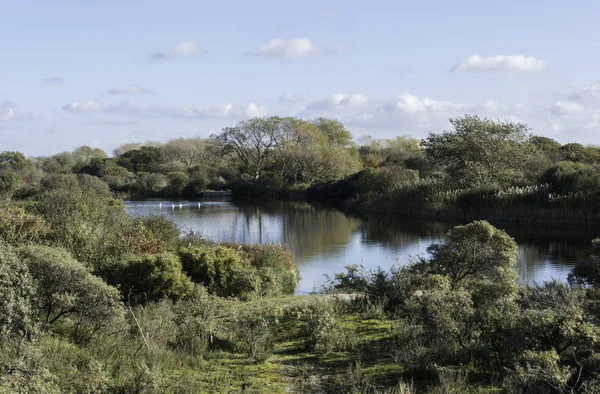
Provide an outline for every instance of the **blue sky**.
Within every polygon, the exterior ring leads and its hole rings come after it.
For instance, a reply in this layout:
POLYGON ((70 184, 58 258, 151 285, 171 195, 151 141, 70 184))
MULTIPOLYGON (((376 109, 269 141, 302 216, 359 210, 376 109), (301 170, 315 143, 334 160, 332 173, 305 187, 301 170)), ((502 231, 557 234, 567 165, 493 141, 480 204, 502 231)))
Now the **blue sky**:
POLYGON ((340 118, 356 136, 369 135, 382 138, 404 135, 419 137, 448 128, 448 118, 472 112, 489 118, 526 122, 536 134, 547 135, 563 142, 600 143, 600 2, 586 0, 569 2, 561 1, 312 1, 294 2, 272 1, 52 1, 0 0, 0 150, 20 150, 29 155, 48 155, 86 144, 110 151, 121 143, 208 135, 247 117, 274 115, 307 117, 326 116, 340 118))

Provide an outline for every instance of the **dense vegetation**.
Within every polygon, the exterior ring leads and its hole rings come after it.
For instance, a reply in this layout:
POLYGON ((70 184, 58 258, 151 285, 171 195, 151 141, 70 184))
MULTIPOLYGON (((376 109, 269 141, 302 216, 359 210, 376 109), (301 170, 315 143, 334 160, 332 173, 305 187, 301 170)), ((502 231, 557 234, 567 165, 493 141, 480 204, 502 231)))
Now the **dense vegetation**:
POLYGON ((600 389, 600 240, 593 241, 594 256, 574 268, 567 283, 552 282, 520 288, 516 275, 517 246, 510 236, 482 220, 451 229, 445 243, 431 246, 429 255, 387 272, 354 266, 335 276, 321 295, 293 297, 299 274, 292 254, 286 247, 216 244, 196 233, 183 233, 165 217, 130 217, 119 197, 194 197, 208 188, 229 188, 245 196, 306 193, 311 197, 359 209, 428 215, 513 218, 526 213, 525 220, 587 223, 597 220, 600 149, 571 143, 563 146, 547 138, 530 135, 526 126, 467 117, 452 120, 453 129, 418 141, 403 137, 392 140, 365 139, 360 147, 340 122, 322 119, 307 121, 285 118, 251 119, 206 140, 175 140, 168 143, 121 146, 110 159, 103 151, 86 147, 47 158, 27 158, 15 151, 0 154, 0 393, 105 393, 300 392, 401 393, 424 392, 597 393, 600 389))
POLYGON ((517 220, 530 222, 587 224, 600 223, 600 148, 573 143, 562 145, 552 139, 531 134, 526 125, 509 122, 497 122, 468 115, 451 120, 452 129, 432 134, 421 141, 406 137, 391 139, 362 138, 360 144, 353 142, 353 136, 339 121, 327 119, 305 120, 275 117, 249 119, 208 138, 176 139, 166 143, 125 144, 115 149, 113 157, 98 149, 85 146, 49 157, 25 158, 20 152, 3 152, 0 156, 0 194, 6 198, 27 199, 43 191, 56 174, 87 174, 102 180, 118 197, 134 199, 155 198, 196 198, 205 191, 231 189, 238 198, 262 196, 303 198, 334 204, 356 210, 471 220, 480 218, 517 220))
MULTIPOLYGON (((332 279, 324 295, 292 296, 299 276, 291 251, 277 245, 262 246, 215 244, 194 233, 181 234, 175 225, 162 217, 129 217, 120 201, 115 199, 107 184, 88 174, 46 174, 29 198, 0 205, 0 393, 84 393, 321 392, 382 393, 517 392, 538 393, 597 392, 599 388, 600 322, 598 316, 600 273, 598 256, 578 265, 569 276, 569 284, 554 282, 519 289, 516 272, 517 248, 513 238, 483 221, 453 228, 444 244, 431 246, 429 256, 386 272, 350 267, 332 279)), ((594 253, 600 255, 600 240, 594 242, 594 253)))

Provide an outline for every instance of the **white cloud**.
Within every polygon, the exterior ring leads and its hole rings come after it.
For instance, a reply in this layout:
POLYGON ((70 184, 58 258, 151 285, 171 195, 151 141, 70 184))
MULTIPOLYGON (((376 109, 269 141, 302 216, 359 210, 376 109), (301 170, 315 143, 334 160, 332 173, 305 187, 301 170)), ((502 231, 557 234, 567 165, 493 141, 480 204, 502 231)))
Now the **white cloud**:
POLYGON ((0 103, 0 120, 9 120, 14 118, 15 117, 15 113, 13 108, 14 104, 10 102, 2 102, 4 103, 0 103))
POLYGON ((267 115, 268 113, 268 109, 264 106, 259 106, 253 103, 248 103, 242 110, 243 114, 247 117, 251 118, 256 117, 263 117, 267 115))
POLYGON ((32 120, 36 117, 32 113, 26 112, 28 113, 19 113, 16 108, 16 104, 10 101, 0 102, 0 122, 19 121, 27 121, 32 120))
POLYGON ((123 86, 116 87, 108 90, 107 93, 111 95, 126 94, 153 94, 155 93, 146 88, 141 87, 138 85, 125 85, 123 86))
POLYGON ((584 89, 584 92, 590 95, 595 98, 600 98, 600 82, 597 82, 589 86, 584 89))
POLYGON ((412 94, 405 92, 390 100, 378 109, 378 112, 383 113, 423 114, 430 112, 445 112, 451 110, 463 110, 467 108, 466 104, 436 100, 429 98, 424 98, 422 99, 412 94))
POLYGON ((461 62, 453 66, 452 70, 462 72, 489 72, 493 71, 512 72, 530 72, 544 70, 547 66, 547 62, 531 56, 515 55, 499 55, 485 58, 478 55, 471 55, 461 62))
POLYGON ((155 60, 167 59, 172 58, 188 56, 200 53, 202 49, 194 41, 186 40, 178 43, 170 50, 167 52, 155 52, 150 55, 150 59, 155 60))
POLYGON ((282 103, 289 103, 300 102, 304 100, 304 96, 300 94, 295 94, 289 93, 291 94, 286 94, 279 97, 279 102, 282 103))
POLYGON ((199 47, 196 43, 192 41, 187 40, 179 43, 169 52, 170 57, 185 56, 192 55, 200 52, 201 51, 199 47))
POLYGON ((418 137, 424 137, 427 132, 438 132, 449 127, 449 119, 467 114, 476 114, 482 117, 511 121, 524 121, 520 118, 530 112, 523 104, 509 105, 497 101, 489 100, 478 103, 468 103, 449 101, 420 96, 407 92, 403 92, 388 100, 382 101, 359 94, 350 95, 336 94, 314 101, 307 103, 305 110, 296 115, 302 117, 332 116, 337 118, 354 131, 355 135, 368 134, 381 137, 402 134, 408 134, 418 137))
POLYGON ((91 101, 82 103, 76 102, 63 106, 62 109, 67 112, 84 114, 87 113, 99 113, 121 115, 133 117, 150 119, 155 118, 187 119, 187 120, 210 119, 235 119, 259 116, 265 116, 268 112, 267 108, 254 103, 250 103, 242 107, 236 107, 231 103, 203 109, 183 107, 167 106, 140 103, 132 100, 117 103, 105 104, 101 102, 91 101))
POLYGON ((312 43, 310 39, 306 38, 301 38, 286 40, 279 38, 275 38, 261 45, 256 53, 258 55, 276 58, 299 58, 318 54, 322 49, 312 43))
POLYGON ((360 94, 353 94, 349 95, 341 93, 334 94, 319 100, 312 101, 308 103, 306 109, 309 111, 324 111, 339 112, 349 110, 359 110, 369 104, 369 99, 367 96, 360 94))
POLYGON ((84 102, 79 102, 75 101, 62 107, 62 110, 69 112, 76 113, 88 113, 100 111, 103 107, 103 104, 100 102, 92 100, 84 102))
POLYGON ((584 112, 585 108, 582 104, 579 104, 575 102, 565 101, 559 101, 550 108, 550 112, 554 115, 560 116, 563 115, 578 114, 584 112))

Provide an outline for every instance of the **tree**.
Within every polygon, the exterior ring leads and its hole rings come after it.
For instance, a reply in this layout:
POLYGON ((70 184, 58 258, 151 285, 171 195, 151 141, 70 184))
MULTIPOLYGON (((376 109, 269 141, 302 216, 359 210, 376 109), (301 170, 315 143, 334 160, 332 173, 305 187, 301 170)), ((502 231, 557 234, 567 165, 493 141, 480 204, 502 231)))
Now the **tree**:
POLYGON ((72 152, 77 161, 83 163, 87 164, 93 159, 107 159, 108 157, 106 153, 102 149, 89 147, 90 146, 80 146, 72 152))
POLYGON ((449 119, 454 129, 439 134, 431 133, 423 143, 428 157, 434 163, 445 167, 450 183, 457 186, 468 187, 486 184, 495 184, 502 186, 513 184, 537 176, 547 165, 546 161, 535 146, 529 142, 529 129, 525 124, 509 122, 495 122, 485 118, 481 120, 478 116, 466 115, 461 118, 449 119))
POLYGON ((149 172, 153 165, 160 162, 160 154, 161 150, 159 147, 147 146, 142 146, 140 149, 130 150, 120 155, 117 160, 117 164, 135 173, 142 172, 149 172))
POLYGON ((0 153, 0 169, 8 169, 17 172, 32 168, 32 164, 30 160, 27 160, 21 152, 13 151, 7 151, 0 153))
POLYGON ((312 184, 319 181, 337 180, 360 170, 360 161, 358 152, 348 147, 351 142, 351 136, 340 123, 324 119, 320 119, 316 121, 307 121, 291 118, 283 118, 281 124, 280 132, 273 155, 275 169, 285 182, 294 184, 299 183, 312 184))
POLYGON ((126 144, 122 144, 118 147, 113 150, 113 155, 116 159, 117 158, 127 152, 140 149, 141 145, 140 143, 124 143, 126 144))
POLYGON ((596 148, 591 147, 587 147, 581 144, 577 143, 568 143, 561 147, 561 152, 565 160, 575 162, 590 163, 597 162, 599 158, 598 151, 596 148))
POLYGON ((20 256, 26 263, 36 285, 34 304, 38 316, 46 324, 51 324, 66 318, 70 318, 78 324, 86 326, 94 333, 122 314, 120 295, 117 289, 107 284, 101 279, 91 274, 83 264, 77 261, 64 249, 42 246, 27 246, 18 250, 20 256))
POLYGON ((511 269, 516 265, 518 254, 518 248, 513 238, 501 230, 497 229, 486 221, 476 221, 466 225, 455 227, 448 232, 445 244, 435 244, 429 247, 428 251, 432 256, 429 262, 430 273, 449 276, 453 288, 474 279, 492 278, 496 276, 499 269, 511 269))
POLYGON ((168 253, 160 253, 158 254, 126 257, 116 265, 110 268, 108 274, 111 278, 111 282, 119 285, 124 298, 128 299, 130 295, 134 301, 141 302, 158 300, 165 297, 176 299, 186 298, 192 294, 194 285, 184 272, 179 258, 175 255, 168 253))
POLYGON ((542 182, 549 184, 551 192, 559 194, 566 194, 576 192, 587 192, 587 193, 600 191, 600 168, 596 165, 591 165, 578 162, 563 161, 557 163, 552 167, 545 171, 541 178, 542 182))
POLYGON ((530 142, 543 152, 548 157, 554 162, 560 161, 562 159, 561 144, 554 140, 548 137, 534 135, 530 138, 530 142))
POLYGON ((9 336, 16 336, 21 337, 32 331, 33 326, 32 307, 32 299, 35 292, 33 280, 25 263, 21 260, 10 246, 0 240, 0 338, 5 338, 9 336))
POLYGON ((0 196, 6 199, 11 199, 13 195, 19 188, 22 182, 21 178, 18 173, 14 171, 9 169, 0 170, 0 196))
POLYGON ((600 238, 597 238, 592 241, 592 255, 589 261, 578 262, 568 275, 568 282, 574 286, 583 286, 596 289, 600 288, 600 238))
POLYGON ((330 146, 349 147, 352 143, 352 134, 345 127, 341 122, 335 119, 329 119, 320 117, 316 119, 311 122, 326 136, 327 136, 330 146))
POLYGON ((224 128, 220 134, 211 137, 221 144, 223 151, 233 153, 241 162, 243 167, 242 171, 249 173, 253 180, 257 180, 261 177, 263 170, 267 167, 272 148, 276 145, 279 135, 282 119, 278 117, 271 117, 267 118, 255 118, 245 121, 241 121, 234 127, 230 127, 224 128))
POLYGON ((206 150, 207 146, 207 142, 200 138, 191 138, 189 139, 179 138, 170 141, 162 147, 162 154, 164 162, 175 161, 181 162, 188 169, 203 164, 208 159, 206 150))
POLYGON ((188 186, 189 178, 187 174, 180 172, 172 172, 167 174, 167 176, 169 183, 168 190, 170 195, 175 196, 181 196, 184 190, 188 186))

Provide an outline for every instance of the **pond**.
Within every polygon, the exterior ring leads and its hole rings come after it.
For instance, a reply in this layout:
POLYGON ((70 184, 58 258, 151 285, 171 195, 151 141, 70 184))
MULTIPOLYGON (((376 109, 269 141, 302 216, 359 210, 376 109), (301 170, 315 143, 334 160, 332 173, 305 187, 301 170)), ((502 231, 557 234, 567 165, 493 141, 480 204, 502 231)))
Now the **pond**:
MULTIPOLYGON (((326 282, 326 276, 343 271, 346 265, 361 264, 368 268, 387 269, 394 264, 406 264, 410 257, 425 254, 428 245, 443 241, 446 232, 458 223, 452 223, 385 217, 374 217, 362 218, 344 213, 334 209, 296 202, 239 203, 226 200, 210 200, 198 202, 180 201, 157 201, 127 202, 127 211, 133 215, 164 215, 171 219, 183 230, 199 231, 209 238, 217 242, 252 243, 279 243, 287 245, 294 253, 302 278, 297 289, 297 294, 305 294, 321 288, 326 282)), ((515 238, 519 246, 519 275, 521 283, 540 283, 554 278, 565 280, 571 268, 576 262, 588 259, 591 252, 591 240, 600 233, 575 229, 526 228, 504 223, 492 223, 515 238)))

